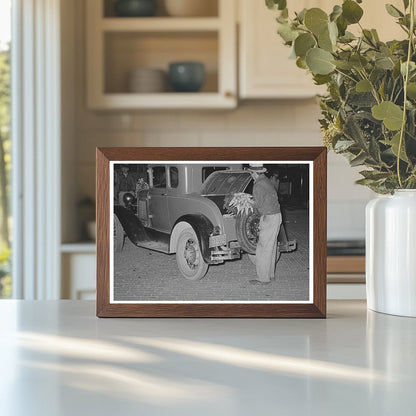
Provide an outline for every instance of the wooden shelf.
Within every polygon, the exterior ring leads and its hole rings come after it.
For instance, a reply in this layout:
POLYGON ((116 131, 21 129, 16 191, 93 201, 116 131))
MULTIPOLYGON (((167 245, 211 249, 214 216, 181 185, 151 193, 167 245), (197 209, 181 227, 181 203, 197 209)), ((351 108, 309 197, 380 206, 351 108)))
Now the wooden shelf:
POLYGON ((93 254, 96 252, 96 246, 95 242, 85 241, 87 242, 67 243, 62 243, 60 249, 61 253, 72 254, 78 253, 93 254))
POLYGON ((330 273, 355 274, 365 274, 365 256, 328 256, 327 261, 327 272, 330 273))
POLYGON ((87 54, 87 102, 89 108, 98 110, 153 109, 231 109, 237 107, 236 4, 228 0, 218 0, 218 17, 192 17, 182 18, 161 16, 157 17, 127 18, 109 16, 104 18, 104 0, 88 0, 86 4, 87 54), (170 63, 179 61, 195 61, 204 63, 206 76, 201 91, 197 93, 176 93, 169 91, 170 87, 166 88, 167 92, 148 94, 129 93, 128 78, 130 71, 140 68, 160 69, 167 72, 170 63))
POLYGON ((327 256, 327 283, 365 283, 365 256, 327 256))
POLYGON ((216 93, 169 93, 147 94, 121 93, 119 94, 104 94, 100 97, 90 104, 95 108, 104 110, 117 108, 120 109, 159 109, 163 108, 182 109, 198 109, 209 108, 213 109, 222 108, 235 108, 235 97, 226 95, 222 96, 216 93))
POLYGON ((221 25, 221 20, 215 17, 199 18, 183 18, 161 17, 157 17, 153 18, 105 18, 101 20, 101 30, 108 32, 112 31, 121 32, 125 31, 146 32, 158 32, 181 31, 191 31, 195 32, 204 31, 216 31, 220 29, 221 25))

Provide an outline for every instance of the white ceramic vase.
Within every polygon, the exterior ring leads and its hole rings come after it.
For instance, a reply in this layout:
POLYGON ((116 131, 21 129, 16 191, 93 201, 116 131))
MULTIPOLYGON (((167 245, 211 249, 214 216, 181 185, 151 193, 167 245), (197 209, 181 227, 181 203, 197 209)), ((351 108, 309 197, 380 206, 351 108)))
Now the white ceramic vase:
POLYGON ((367 305, 369 309, 379 312, 396 315, 416 317, 416 190, 398 190, 391 196, 381 196, 369 202, 366 208, 366 275, 367 305))

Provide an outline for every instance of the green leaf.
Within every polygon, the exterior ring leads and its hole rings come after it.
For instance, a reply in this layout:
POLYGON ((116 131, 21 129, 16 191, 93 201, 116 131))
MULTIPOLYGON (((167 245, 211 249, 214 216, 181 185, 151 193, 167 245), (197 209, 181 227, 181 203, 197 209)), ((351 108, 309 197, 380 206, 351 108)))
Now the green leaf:
POLYGON ((296 39, 298 35, 297 31, 292 29, 291 25, 284 23, 286 24, 280 24, 277 31, 278 33, 287 44, 289 44, 296 39))
POLYGON ((346 121, 344 128, 344 133, 346 137, 350 140, 354 141, 354 143, 358 145, 359 149, 362 149, 366 147, 366 140, 363 131, 361 127, 362 123, 362 119, 356 114, 349 117, 346 121))
POLYGON ((326 30, 327 30, 328 20, 329 22, 328 16, 322 9, 318 8, 312 8, 307 10, 305 15, 304 22, 305 25, 313 34, 318 35, 326 30))
POLYGON ((355 55, 352 55, 349 61, 353 67, 359 70, 362 70, 368 63, 368 61, 362 56, 358 54, 353 54, 355 55))
MULTIPOLYGON (((402 62, 401 65, 400 70, 403 77, 405 77, 406 73, 406 62, 402 62)), ((409 62, 409 73, 411 73, 416 70, 416 65, 413 61, 409 62)))
POLYGON ((351 70, 352 68, 352 66, 350 62, 342 60, 333 60, 332 63, 338 68, 342 70, 351 70))
POLYGON ((371 31, 366 29, 365 28, 362 32, 363 36, 365 41, 371 45, 373 45, 375 42, 374 38, 373 40, 373 35, 371 31))
POLYGON ((377 139, 374 136, 370 137, 369 150, 370 155, 375 165, 378 166, 380 165, 381 157, 379 144, 377 139))
POLYGON ((407 97, 411 99, 416 100, 416 82, 411 82, 407 84, 407 97))
POLYGON ((327 29, 319 34, 318 37, 318 44, 320 48, 325 50, 329 52, 333 52, 334 50, 334 45, 331 39, 328 27, 327 28, 327 29))
POLYGON ((334 146, 334 151, 338 153, 344 152, 354 145, 354 142, 350 140, 338 140, 334 146))
POLYGON ((397 105, 390 101, 384 101, 379 104, 372 107, 372 114, 375 119, 383 121, 386 128, 392 131, 396 131, 401 129, 403 116, 403 111, 400 106, 397 105))
POLYGON ((380 40, 376 29, 371 29, 371 31, 373 38, 376 42, 379 42, 380 40))
POLYGON ((386 70, 393 70, 395 65, 395 62, 394 62, 392 57, 381 56, 381 53, 380 56, 376 57, 375 62, 376 67, 386 70))
POLYGON ((307 33, 301 33, 296 39, 294 43, 294 49, 297 57, 305 57, 309 49, 313 48, 316 44, 316 42, 314 38, 311 34, 307 33))
POLYGON ((331 22, 335 22, 342 14, 342 7, 338 5, 335 5, 333 8, 333 10, 329 17, 331 22))
POLYGON ((307 10, 305 7, 301 12, 297 13, 296 16, 297 20, 302 23, 304 22, 305 15, 307 11, 307 10))
POLYGON ((308 69, 305 58, 303 57, 298 57, 296 61, 297 68, 298 67, 302 69, 308 69))
POLYGON ((371 83, 367 80, 366 79, 359 81, 356 85, 356 91, 360 93, 363 92, 371 92, 372 88, 371 87, 371 83))
MULTIPOLYGON (((345 31, 344 35, 339 38, 338 41, 342 43, 348 43, 356 39, 356 36, 350 32, 349 31, 345 31)), ((337 28, 339 31, 339 28, 337 24, 337 28)))
POLYGON ((409 7, 409 0, 403 0, 403 2, 405 10, 409 7))
MULTIPOLYGON (((390 141, 385 140, 381 141, 384 144, 391 147, 391 150, 396 157, 397 157, 399 152, 400 136, 400 132, 397 133, 397 134, 393 136, 392 140, 390 141)), ((400 150, 400 154, 399 158, 404 161, 408 163, 408 158, 406 154, 405 146, 405 142, 404 139, 400 150)))
POLYGON ((342 14, 341 16, 339 16, 336 22, 338 29, 339 33, 341 37, 345 35, 347 27, 348 27, 348 23, 342 14))
POLYGON ((313 78, 315 85, 323 85, 329 83, 331 80, 331 76, 329 75, 323 75, 315 74, 313 78))
POLYGON ((342 15, 349 24, 353 24, 358 23, 363 15, 363 10, 355 1, 349 0, 345 0, 342 6, 343 13, 342 15))
POLYGON ((272 10, 282 10, 286 8, 287 6, 287 1, 285 0, 265 0, 265 3, 268 8, 272 10))
POLYGON ((378 91, 379 94, 383 101, 386 97, 385 90, 386 84, 386 80, 387 79, 383 78, 379 88, 378 91))
POLYGON ((313 48, 308 51, 306 55, 306 62, 310 71, 315 75, 317 74, 322 75, 326 75, 334 71, 335 65, 332 63, 333 59, 333 55, 329 52, 319 48, 313 48))
POLYGON ((331 22, 328 24, 329 34, 330 38, 332 43, 334 46, 335 47, 337 43, 338 33, 338 28, 336 24, 337 23, 331 22))
POLYGON ((376 180, 384 179, 390 176, 392 174, 389 172, 382 172, 375 170, 371 170, 367 171, 363 171, 359 172, 364 178, 369 179, 376 180))
POLYGON ((386 4, 385 7, 388 13, 392 16, 397 18, 402 17, 405 15, 398 9, 394 6, 390 4, 386 4))
POLYGON ((367 157, 365 153, 363 152, 362 151, 359 155, 354 158, 350 160, 350 166, 353 167, 359 166, 363 164, 366 161, 367 157))

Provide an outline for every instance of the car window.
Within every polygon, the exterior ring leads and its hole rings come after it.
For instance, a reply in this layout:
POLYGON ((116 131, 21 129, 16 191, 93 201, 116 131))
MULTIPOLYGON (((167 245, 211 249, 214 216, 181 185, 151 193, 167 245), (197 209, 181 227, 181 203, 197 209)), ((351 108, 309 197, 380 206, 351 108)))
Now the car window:
POLYGON ((251 181, 252 181, 250 173, 246 171, 233 171, 229 171, 219 172, 219 171, 212 173, 203 184, 201 192, 202 195, 226 195, 232 193, 245 192, 246 189, 251 181))
POLYGON ((153 188, 166 188, 166 170, 164 166, 160 166, 156 167, 152 167, 152 178, 153 188))
POLYGON ((203 167, 202 170, 202 183, 205 181, 210 174, 216 171, 220 171, 225 170, 228 168, 225 166, 210 166, 208 167, 203 167))
POLYGON ((173 188, 177 188, 178 186, 179 181, 178 174, 178 169, 175 167, 171 167, 169 168, 170 178, 170 187, 173 188))

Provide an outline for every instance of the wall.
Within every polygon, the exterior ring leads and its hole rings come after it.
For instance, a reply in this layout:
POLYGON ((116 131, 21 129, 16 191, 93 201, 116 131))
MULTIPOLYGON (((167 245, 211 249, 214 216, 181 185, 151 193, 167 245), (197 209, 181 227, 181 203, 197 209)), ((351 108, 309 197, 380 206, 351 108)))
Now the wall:
MULTIPOLYGON (((68 140, 64 147, 63 162, 63 178, 66 189, 71 189, 72 202, 67 194, 64 210, 74 211, 76 201, 85 196, 93 196, 95 191, 95 147, 114 146, 302 146, 321 145, 321 135, 318 122, 319 108, 315 100, 267 101, 253 101, 241 102, 238 108, 232 111, 151 111, 129 112, 93 112, 86 109, 85 102, 85 29, 83 1, 75 0, 75 41, 64 52, 69 68, 65 68, 64 91, 68 92, 68 100, 73 100, 75 109, 72 120, 71 131, 74 141, 68 140)), ((328 163, 328 238, 364 238, 364 205, 372 196, 371 191, 353 184, 359 175, 339 156, 330 153, 328 163)), ((72 226, 63 230, 63 238, 65 242, 78 238, 72 226)))

